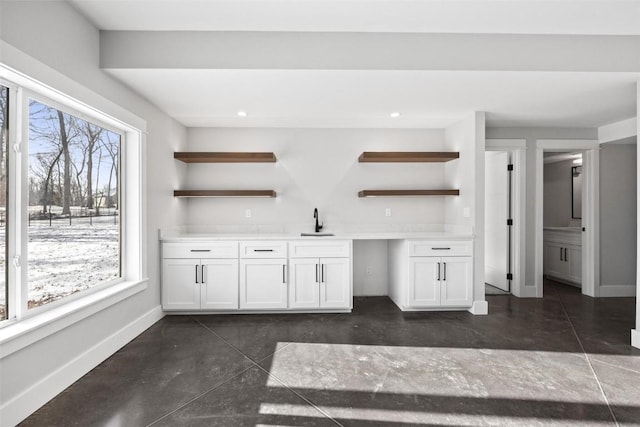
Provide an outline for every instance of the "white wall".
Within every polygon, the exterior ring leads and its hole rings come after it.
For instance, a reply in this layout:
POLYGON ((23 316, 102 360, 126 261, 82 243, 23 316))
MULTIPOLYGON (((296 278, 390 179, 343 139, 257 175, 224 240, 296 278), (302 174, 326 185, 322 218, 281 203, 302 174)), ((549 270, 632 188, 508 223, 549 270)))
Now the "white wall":
POLYGON ((326 232, 340 231, 344 227, 354 230, 370 227, 382 230, 393 230, 413 224, 444 224, 444 201, 443 197, 415 198, 381 197, 375 198, 358 198, 358 191, 368 189, 440 188, 444 183, 444 165, 436 163, 358 163, 358 157, 364 151, 439 151, 443 149, 444 131, 440 130, 338 129, 191 128, 188 132, 188 150, 193 151, 273 151, 277 157, 277 163, 257 164, 189 164, 185 188, 193 189, 273 189, 278 193, 276 199, 183 199, 187 212, 185 225, 267 226, 277 231, 283 228, 311 232, 314 226, 313 209, 318 207, 326 232), (245 218, 245 209, 252 209, 252 218, 245 218), (392 217, 385 217, 385 208, 391 208, 392 217))
POLYGON ((525 268, 525 280, 522 292, 522 297, 535 297, 535 269, 534 264, 536 249, 535 244, 536 168, 536 140, 541 139, 597 139, 597 129, 592 128, 496 128, 489 127, 486 131, 486 139, 525 139, 527 145, 526 186, 526 207, 525 212, 526 230, 525 257, 527 261, 525 268))
POLYGON ((446 187, 460 190, 459 197, 446 197, 446 222, 448 226, 471 229, 474 235, 474 304, 472 311, 476 314, 486 314, 487 306, 485 299, 484 270, 484 194, 485 132, 485 117, 483 112, 475 112, 460 122, 446 129, 445 138, 445 146, 447 151, 460 151, 460 158, 456 161, 446 163, 446 187))
POLYGON ((148 286, 146 290, 39 341, 1 360, 2 382, 0 389, 0 401, 3 406, 12 398, 14 403, 10 408, 4 407, 2 425, 11 425, 48 400, 93 366, 86 366, 86 361, 96 354, 111 353, 140 331, 132 327, 142 325, 140 318, 153 321, 158 318, 160 300, 158 227, 174 226, 182 215, 180 203, 172 198, 172 188, 179 184, 184 169, 173 160, 172 151, 182 149, 187 135, 184 128, 98 68, 99 32, 66 2, 30 1, 26 2, 1 2, 0 31, 1 41, 18 50, 5 48, 0 59, 5 64, 93 106, 107 109, 114 103, 147 121, 147 218, 142 219, 146 225, 148 286))
POLYGON ((568 226, 571 219, 572 209, 572 186, 571 169, 573 165, 572 160, 568 160, 544 164, 544 227, 564 227, 568 226))
POLYGON ((355 240, 353 243, 353 288, 354 296, 379 296, 388 295, 389 289, 388 240, 355 240))
POLYGON ((615 287, 624 286, 629 287, 629 293, 635 294, 636 261, 637 257, 636 245, 637 219, 637 144, 627 144, 621 145, 610 143, 601 145, 600 156, 600 246, 601 265, 600 269, 601 295, 607 295, 607 287, 615 287))

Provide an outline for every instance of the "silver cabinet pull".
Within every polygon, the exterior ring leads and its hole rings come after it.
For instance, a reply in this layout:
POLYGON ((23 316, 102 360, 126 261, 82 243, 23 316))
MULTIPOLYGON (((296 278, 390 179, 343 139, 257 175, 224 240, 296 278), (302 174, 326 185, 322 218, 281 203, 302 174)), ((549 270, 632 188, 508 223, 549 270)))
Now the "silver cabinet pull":
POLYGON ((201 265, 201 282, 202 284, 206 283, 205 280, 205 265, 201 265))
POLYGON ((211 250, 209 249, 192 249, 189 251, 194 252, 211 252, 211 250))
POLYGON ((437 280, 439 281, 441 280, 440 273, 440 262, 438 262, 437 265, 437 280))
POLYGON ((315 282, 318 283, 319 283, 318 276, 319 264, 316 264, 315 267, 315 282))
POLYGON ((195 282, 196 284, 200 283, 198 281, 198 265, 195 265, 195 282))
POLYGON ((282 272, 283 273, 282 280, 283 278, 283 283, 286 283, 286 265, 283 265, 282 272))
POLYGON ((446 271, 447 273, 446 264, 447 266, 446 262, 443 262, 444 273, 443 276, 443 281, 446 281, 446 271))

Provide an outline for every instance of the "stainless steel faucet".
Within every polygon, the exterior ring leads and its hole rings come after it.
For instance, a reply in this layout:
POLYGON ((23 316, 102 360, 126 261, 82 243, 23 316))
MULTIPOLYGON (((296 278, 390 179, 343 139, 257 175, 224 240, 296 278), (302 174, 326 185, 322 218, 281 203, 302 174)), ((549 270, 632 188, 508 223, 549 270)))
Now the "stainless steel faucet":
POLYGON ((323 224, 319 224, 318 219, 319 218, 318 209, 316 208, 314 209, 315 227, 315 232, 317 233, 321 231, 323 227, 323 224))

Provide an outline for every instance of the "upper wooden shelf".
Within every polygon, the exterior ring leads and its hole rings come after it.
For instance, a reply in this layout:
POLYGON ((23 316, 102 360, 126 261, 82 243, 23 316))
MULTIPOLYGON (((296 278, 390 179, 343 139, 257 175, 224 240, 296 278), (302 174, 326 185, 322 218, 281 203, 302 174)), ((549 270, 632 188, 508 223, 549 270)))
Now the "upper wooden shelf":
POLYGON ((363 152, 359 158, 359 162, 447 162, 459 158, 459 152, 363 152))
POLYGON ((358 197, 369 197, 390 196, 403 197, 410 196, 459 196, 459 190, 455 189, 434 189, 432 190, 363 190, 358 193, 358 197))
POLYGON ((276 157, 274 153, 270 152, 174 152, 174 158, 187 163, 263 163, 276 162, 276 157))
POLYGON ((276 197, 276 192, 273 190, 174 190, 174 196, 177 197, 245 197, 264 197, 271 198, 276 197))

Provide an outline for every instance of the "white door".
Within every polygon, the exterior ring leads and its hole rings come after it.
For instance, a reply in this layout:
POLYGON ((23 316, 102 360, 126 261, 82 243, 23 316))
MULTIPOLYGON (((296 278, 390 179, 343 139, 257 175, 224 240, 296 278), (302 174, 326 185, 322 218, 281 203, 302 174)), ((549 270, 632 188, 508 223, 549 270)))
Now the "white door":
POLYGON ((509 237, 507 224, 509 209, 509 174, 508 170, 509 154, 505 152, 494 152, 490 151, 485 153, 485 282, 504 291, 509 291, 509 284, 507 279, 509 256, 509 237))
POLYGON ((206 309, 238 309, 238 260, 234 259, 203 259, 201 262, 202 276, 201 283, 201 308, 206 309))
POLYGON ((287 308, 287 259, 247 259, 240 262, 240 309, 262 309, 287 308))
POLYGON ((320 258, 320 306, 323 308, 350 308, 351 302, 350 262, 349 258, 320 258))
POLYGON ((319 301, 320 295, 320 264, 318 258, 294 258, 290 260, 289 308, 317 308, 321 305, 319 301))
POLYGON ((163 259, 162 290, 162 305, 165 310, 191 310, 200 308, 200 264, 198 259, 163 259))
POLYGON ((409 283, 408 308, 415 308, 436 307, 440 305, 440 281, 438 280, 439 274, 439 258, 435 257, 409 257, 409 283))
POLYGON ((473 261, 471 257, 443 257, 441 260, 441 305, 451 307, 468 307, 472 305, 473 299, 473 261))

